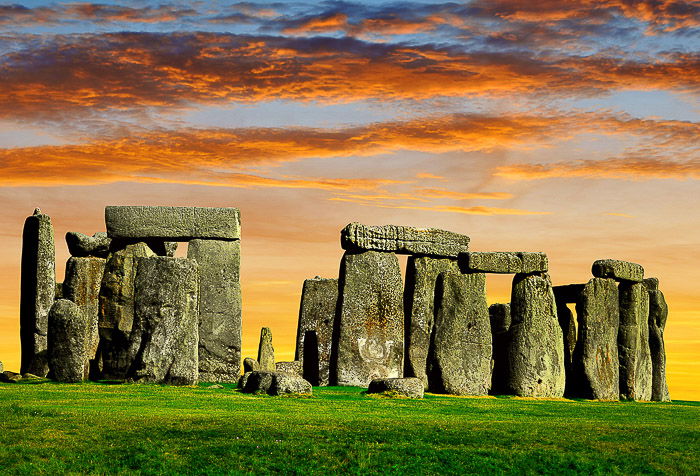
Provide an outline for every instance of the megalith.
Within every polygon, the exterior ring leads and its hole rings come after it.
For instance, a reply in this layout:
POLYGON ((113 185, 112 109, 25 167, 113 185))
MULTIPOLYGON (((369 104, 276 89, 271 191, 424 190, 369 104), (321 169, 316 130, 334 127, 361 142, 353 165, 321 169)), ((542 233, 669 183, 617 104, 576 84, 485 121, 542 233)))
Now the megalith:
POLYGON ((564 363, 566 379, 565 391, 565 395, 574 395, 575 391, 574 387, 575 383, 573 375, 573 361, 577 338, 577 330, 576 317, 567 304, 577 304, 580 299, 580 295, 585 285, 581 284, 571 284, 569 285, 562 285, 553 287, 559 325, 562 330, 564 347, 564 363))
POLYGON ((259 364, 259 370, 274 372, 276 369, 275 365, 274 350, 272 342, 272 334, 270 328, 264 326, 261 330, 258 352, 258 356, 257 360, 259 364))
POLYGON ((547 274, 515 274, 513 281, 511 299, 511 319, 510 338, 508 350, 508 368, 507 391, 517 396, 542 397, 563 397, 565 381, 563 335, 558 323, 555 300, 550 279, 547 274))
POLYGON ((329 377, 333 329, 338 297, 338 279, 327 279, 318 277, 305 280, 303 285, 300 306, 296 340, 295 360, 301 362, 304 379, 316 386, 329 386, 329 377))
POLYGON ((240 272, 240 240, 233 241, 194 239, 188 244, 188 258, 197 260, 200 280, 199 302, 199 381, 236 382, 239 377, 241 358, 241 292, 239 276, 240 272))
POLYGON ((135 381, 161 383, 177 385, 195 385, 198 381, 198 301, 199 285, 198 266, 196 261, 186 258, 156 257, 137 258, 134 285, 134 318, 131 336, 131 354, 136 355, 127 376, 135 381))
POLYGON ((448 272, 439 274, 436 289, 435 316, 434 328, 431 338, 427 366, 427 375, 430 392, 458 395, 487 395, 491 384, 492 337, 485 289, 485 276, 482 272, 465 274, 448 272))
POLYGON ((470 239, 468 236, 444 230, 432 228, 419 228, 393 225, 369 226, 358 223, 349 223, 341 232, 341 245, 344 250, 356 252, 369 250, 391 252, 399 254, 421 255, 458 258, 459 253, 467 252, 470 239))
POLYGON ((465 272, 474 272, 506 274, 546 272, 548 269, 548 259, 545 253, 539 252, 466 252, 459 255, 461 268, 465 272))
POLYGON ((49 376, 56 381, 70 383, 80 382, 88 378, 85 363, 87 359, 86 351, 87 337, 85 330, 88 324, 86 314, 72 301, 65 299, 55 300, 48 317, 48 362, 50 370, 49 376))
POLYGON ((671 401, 667 384, 666 373, 666 360, 664 338, 664 331, 668 315, 668 307, 663 293, 658 288, 658 280, 651 278, 643 280, 648 290, 649 300, 649 342, 652 365, 652 388, 651 401, 671 401))
POLYGON ((43 377, 48 373, 47 352, 48 315, 54 301, 56 289, 54 232, 50 217, 44 214, 37 208, 32 215, 25 220, 22 241, 21 275, 20 322, 21 358, 20 373, 30 373, 43 377))
POLYGON ((496 395, 506 393, 507 391, 508 361, 507 354, 509 345, 511 320, 509 303, 494 303, 488 309, 492 339, 492 362, 491 393, 496 395))
POLYGON ((594 277, 607 278, 611 278, 617 281, 621 281, 642 282, 644 275, 643 267, 639 264, 620 260, 608 259, 603 259, 594 261, 592 268, 592 273, 594 277))
POLYGON ((111 241, 106 232, 99 232, 90 236, 77 232, 67 232, 66 237, 66 242, 71 256, 76 257, 92 257, 107 258, 109 254, 111 241))
POLYGON ((434 310, 435 288, 438 276, 441 272, 460 272, 455 258, 438 258, 426 256, 409 256, 407 262, 405 286, 404 290, 405 330, 405 358, 404 375, 408 377, 418 377, 423 383, 424 387, 428 389, 428 381, 426 371, 428 353, 434 321, 434 310))
POLYGON ((652 365, 649 340, 649 295, 645 286, 642 282, 622 281, 618 285, 619 295, 619 309, 620 315, 618 339, 620 390, 620 399, 650 401, 652 396, 652 365))
POLYGON ((398 259, 392 252, 372 251, 346 251, 341 261, 339 285, 339 306, 333 333, 338 336, 334 343, 331 370, 331 379, 335 384, 343 386, 367 386, 372 379, 387 377, 394 378, 403 376, 404 333, 403 291, 401 275, 398 259))

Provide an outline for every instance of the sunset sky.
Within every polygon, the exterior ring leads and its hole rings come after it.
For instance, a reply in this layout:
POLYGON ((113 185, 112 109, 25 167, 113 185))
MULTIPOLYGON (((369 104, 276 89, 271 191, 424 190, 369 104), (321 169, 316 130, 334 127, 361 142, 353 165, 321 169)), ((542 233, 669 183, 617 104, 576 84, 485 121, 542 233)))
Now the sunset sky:
MULTIPOLYGON (((242 217, 243 355, 255 357, 260 326, 271 326, 278 360, 292 360, 302 280, 316 276, 337 277, 340 258, 339 230, 349 222, 437 227, 469 235, 473 251, 546 251, 554 285, 587 282, 594 259, 615 258, 642 263, 648 277, 656 275, 671 309, 665 335, 671 398, 700 400, 700 18, 700 1, 650 0, 508 0, 459 2, 162 2, 29 2, 0 5, 0 360, 12 371, 19 368, 19 269, 23 220, 37 207, 52 217, 56 232, 58 281, 62 281, 67 257, 64 233, 104 231, 104 205, 182 205, 239 207, 242 217)), ((489 302, 509 301, 511 276, 487 276, 489 302)))

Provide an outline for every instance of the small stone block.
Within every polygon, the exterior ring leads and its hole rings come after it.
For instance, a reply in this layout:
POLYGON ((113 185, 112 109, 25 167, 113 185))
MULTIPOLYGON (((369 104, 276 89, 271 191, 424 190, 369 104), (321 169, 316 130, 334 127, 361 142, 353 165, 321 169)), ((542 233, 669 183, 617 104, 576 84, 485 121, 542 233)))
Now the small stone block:
POLYGON ((462 272, 475 272, 509 274, 526 274, 544 272, 548 271, 548 260, 545 253, 537 252, 467 252, 460 255, 459 259, 462 272))
POLYGON ((373 379, 370 383, 367 392, 368 394, 372 394, 390 392, 403 396, 411 398, 423 398, 424 394, 424 387, 423 382, 420 378, 413 377, 407 378, 387 378, 373 379))
POLYGON ((592 272, 593 276, 603 278, 611 278, 617 281, 623 281, 642 282, 644 277, 644 270, 641 265, 634 263, 625 261, 609 259, 595 261, 592 266, 592 272))

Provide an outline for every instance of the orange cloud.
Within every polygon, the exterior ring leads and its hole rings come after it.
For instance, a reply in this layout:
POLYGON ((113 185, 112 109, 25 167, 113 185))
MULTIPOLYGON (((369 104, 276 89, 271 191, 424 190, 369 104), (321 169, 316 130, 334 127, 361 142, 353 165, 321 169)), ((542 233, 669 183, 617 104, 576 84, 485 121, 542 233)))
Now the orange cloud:
POLYGON ((293 26, 289 26, 283 29, 283 33, 288 34, 299 34, 318 33, 338 31, 347 28, 347 15, 340 13, 334 13, 327 15, 323 15, 315 17, 306 18, 299 21, 293 26))
POLYGON ((492 193, 468 193, 458 192, 442 189, 421 189, 414 192, 420 196, 432 198, 445 198, 457 200, 471 200, 475 199, 496 200, 503 200, 513 198, 513 195, 509 193, 500 193, 496 192, 492 193))
POLYGON ((328 199, 334 201, 349 202, 365 206, 371 206, 380 208, 399 209, 416 210, 443 213, 454 213, 472 215, 490 216, 501 215, 544 215, 551 214, 551 212, 536 211, 532 211, 520 209, 504 208, 480 206, 467 207, 438 205, 432 206, 405 205, 389 203, 383 203, 372 200, 364 200, 358 196, 358 197, 341 196, 328 199))

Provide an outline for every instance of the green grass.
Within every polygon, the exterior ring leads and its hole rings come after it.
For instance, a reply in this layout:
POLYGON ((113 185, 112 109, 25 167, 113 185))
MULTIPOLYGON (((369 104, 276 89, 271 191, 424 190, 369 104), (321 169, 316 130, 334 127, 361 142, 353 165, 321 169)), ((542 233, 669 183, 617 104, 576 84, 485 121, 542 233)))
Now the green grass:
POLYGON ((0 384, 0 472, 15 474, 99 473, 182 473, 193 474, 250 473, 320 474, 327 473, 464 474, 468 473, 543 474, 579 473, 584 474, 698 474, 700 470, 700 402, 650 403, 612 403, 573 401, 543 401, 508 398, 464 398, 428 395, 424 400, 369 398, 358 388, 315 388, 313 397, 275 397, 243 395, 227 384, 224 389, 180 388, 152 385, 133 385, 29 383, 25 384, 0 384))

